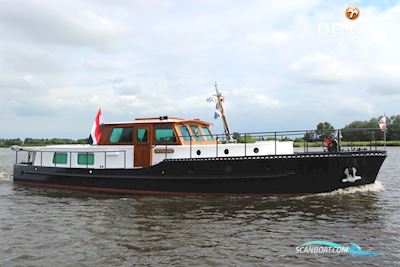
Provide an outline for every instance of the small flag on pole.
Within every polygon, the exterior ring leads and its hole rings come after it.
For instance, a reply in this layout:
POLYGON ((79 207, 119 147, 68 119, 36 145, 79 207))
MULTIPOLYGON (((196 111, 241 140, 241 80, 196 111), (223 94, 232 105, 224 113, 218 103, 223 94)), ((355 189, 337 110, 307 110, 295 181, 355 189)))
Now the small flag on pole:
MULTIPOLYGON (((209 103, 214 102, 214 103, 218 103, 218 99, 217 96, 212 96, 210 97, 209 97, 205 100, 209 103)), ((224 97, 222 96, 220 96, 220 101, 223 102, 224 102, 224 97)))
POLYGON ((220 117, 221 116, 222 116, 221 106, 217 103, 216 106, 215 110, 214 119, 216 119, 220 117))
POLYGON ((101 134, 101 130, 103 123, 103 119, 102 115, 101 108, 100 108, 96 116, 95 121, 92 127, 91 133, 89 137, 89 144, 94 144, 94 145, 98 144, 99 141, 102 133, 101 134))
POLYGON ((386 123, 387 125, 386 120, 386 116, 381 117, 378 121, 378 124, 381 130, 384 131, 386 130, 386 123))

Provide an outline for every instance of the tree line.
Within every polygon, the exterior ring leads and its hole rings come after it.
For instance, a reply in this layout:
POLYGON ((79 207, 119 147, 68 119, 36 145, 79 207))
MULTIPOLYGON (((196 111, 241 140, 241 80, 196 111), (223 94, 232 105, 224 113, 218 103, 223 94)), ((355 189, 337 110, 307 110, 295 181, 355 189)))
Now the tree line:
MULTIPOLYGON (((340 133, 340 139, 343 141, 363 141, 384 140, 384 132, 380 130, 378 122, 379 118, 374 118, 364 121, 354 121, 345 125, 340 133)), ((329 134, 337 139, 338 132, 334 126, 328 121, 317 123, 316 129, 305 132, 303 136, 298 136, 294 137, 281 135, 280 134, 276 137, 280 140, 291 140, 297 142, 302 142, 305 140, 309 142, 317 142, 324 140, 329 134)), ((400 115, 395 115, 387 118, 386 141, 400 141, 400 115)), ((252 136, 244 136, 234 131, 233 135, 233 139, 240 143, 253 143, 258 140, 274 140, 274 137, 264 137, 256 138, 252 136)))
POLYGON ((4 139, 0 139, 0 146, 4 147, 8 147, 13 145, 17 145, 38 146, 51 145, 72 144, 87 144, 89 140, 85 139, 78 139, 54 138, 49 139, 47 138, 31 138, 19 139, 21 138, 6 139, 2 138, 4 139))
MULTIPOLYGON (((346 131, 346 129, 379 129, 378 120, 380 118, 374 117, 365 121, 354 121, 344 126, 342 133, 342 140, 347 141, 368 141, 372 139, 377 140, 383 140, 384 136, 383 131, 378 130, 374 131, 346 131)), ((50 138, 28 138, 22 139, 18 138, 8 139, 0 139, 0 147, 7 147, 15 145, 38 146, 64 144, 88 144, 88 138, 82 139, 50 138)), ((307 133, 305 138, 309 141, 323 140, 326 134, 335 134, 334 127, 332 124, 326 121, 327 122, 320 122, 314 131, 307 133)), ((387 126, 386 137, 388 141, 400 141, 400 115, 394 115, 387 118, 387 126)), ((240 142, 245 142, 244 137, 239 135, 241 134, 235 132, 232 137, 240 142)), ((249 140, 253 137, 248 136, 246 142, 251 142, 254 140, 249 140)))
MULTIPOLYGON (((378 122, 379 118, 374 117, 369 120, 365 121, 354 121, 348 124, 343 128, 342 135, 342 139, 346 141, 368 141, 372 139, 377 140, 384 140, 384 132, 380 130, 378 122), (361 129, 367 129, 373 129, 369 131, 361 131, 361 129), (360 129, 360 131, 350 131, 350 129, 360 129)), ((394 115, 387 118, 387 124, 386 137, 387 141, 400 141, 400 115, 394 115)), ((317 126, 315 132, 315 139, 321 140, 326 134, 330 134, 334 132, 333 130, 334 128, 331 123, 327 122, 320 122, 317 126)))

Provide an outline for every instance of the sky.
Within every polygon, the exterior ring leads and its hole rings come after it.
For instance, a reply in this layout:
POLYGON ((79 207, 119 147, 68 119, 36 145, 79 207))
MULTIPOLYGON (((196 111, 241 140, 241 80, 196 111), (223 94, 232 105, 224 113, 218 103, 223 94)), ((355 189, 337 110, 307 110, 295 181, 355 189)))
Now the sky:
POLYGON ((213 119, 215 107, 205 99, 213 94, 215 81, 225 97, 225 110, 231 131, 244 132, 283 130, 314 129, 319 122, 327 121, 339 128, 355 120, 367 120, 372 117, 399 114, 400 92, 400 1, 350 1, 296 0, 290 1, 186 0, 121 0, 117 1, 95 0, 30 0, 1 0, 0 6, 0 137, 84 138, 88 136, 98 109, 102 108, 105 122, 130 121, 138 117, 157 117, 163 115, 190 118, 199 118, 214 123, 214 132, 222 132, 222 121, 213 119), (345 18, 345 8, 352 5, 359 7, 360 15, 356 21, 345 18))

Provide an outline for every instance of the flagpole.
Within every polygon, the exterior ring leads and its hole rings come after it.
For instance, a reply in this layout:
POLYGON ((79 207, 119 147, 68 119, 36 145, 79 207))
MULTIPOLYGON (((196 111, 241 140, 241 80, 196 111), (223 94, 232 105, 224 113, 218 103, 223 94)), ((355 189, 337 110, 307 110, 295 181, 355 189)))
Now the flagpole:
POLYGON ((386 112, 384 115, 385 120, 384 135, 384 150, 386 150, 386 146, 387 134, 387 125, 386 116, 386 112))
POLYGON ((387 133, 386 135, 387 129, 385 125, 384 134, 384 150, 386 150, 386 143, 387 133))
POLYGON ((221 95, 222 96, 218 90, 217 85, 217 83, 215 83, 215 87, 218 104, 221 110, 221 116, 223 120, 224 132, 228 141, 230 140, 230 133, 226 117, 224 111, 221 99, 221 95))

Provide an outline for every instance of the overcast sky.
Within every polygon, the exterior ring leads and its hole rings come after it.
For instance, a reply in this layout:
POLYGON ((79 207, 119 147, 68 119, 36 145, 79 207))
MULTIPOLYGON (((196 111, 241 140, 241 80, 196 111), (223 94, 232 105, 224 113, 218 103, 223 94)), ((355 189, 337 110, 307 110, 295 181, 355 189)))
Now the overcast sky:
POLYGON ((88 136, 98 108, 102 108, 105 121, 128 121, 134 118, 164 115, 203 119, 213 122, 215 131, 221 132, 221 120, 213 120, 214 106, 205 100, 212 94, 215 80, 225 97, 227 118, 232 131, 264 131, 314 128, 319 121, 329 121, 336 127, 341 127, 354 120, 364 120, 384 114, 400 114, 400 4, 393 1, 322 1, 314 0, 276 1, 258 1, 202 0, 184 1, 162 0, 158 1, 142 0, 135 1, 77 0, 58 1, 50 0, 21 1, 17 0, 1 0, 0 5, 0 137, 59 137, 80 138, 88 136), (350 4, 358 6, 362 12, 357 20, 351 21, 345 17, 345 8, 350 4))

